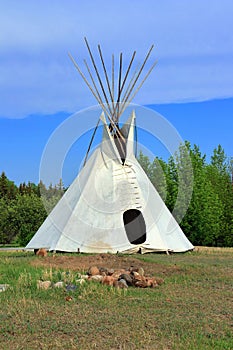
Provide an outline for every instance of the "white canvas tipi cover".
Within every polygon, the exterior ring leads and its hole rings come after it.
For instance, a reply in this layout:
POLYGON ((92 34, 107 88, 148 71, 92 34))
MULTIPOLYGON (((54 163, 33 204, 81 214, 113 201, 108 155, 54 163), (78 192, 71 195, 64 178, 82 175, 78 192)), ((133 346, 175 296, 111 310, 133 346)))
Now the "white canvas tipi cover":
POLYGON ((104 127, 102 142, 93 153, 77 177, 52 211, 26 247, 28 249, 45 248, 49 250, 92 253, 109 252, 113 253, 120 252, 132 253, 137 252, 168 251, 183 252, 194 248, 184 234, 134 156, 134 136, 135 116, 134 111, 126 124, 122 127, 121 131, 126 140, 126 155, 124 165, 103 114, 101 117, 104 127))

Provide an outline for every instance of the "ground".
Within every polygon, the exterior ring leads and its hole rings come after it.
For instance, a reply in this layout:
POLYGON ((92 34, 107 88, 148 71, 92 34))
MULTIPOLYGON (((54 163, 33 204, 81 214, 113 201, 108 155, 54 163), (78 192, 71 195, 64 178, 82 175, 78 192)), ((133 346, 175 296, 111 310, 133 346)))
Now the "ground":
POLYGON ((34 266, 46 267, 59 268, 67 270, 80 271, 87 272, 90 266, 104 267, 112 269, 126 269, 130 267, 142 267, 145 271, 146 275, 155 275, 160 277, 167 276, 179 271, 179 269, 176 265, 172 266, 166 266, 159 264, 158 265, 153 262, 147 262, 143 261, 136 256, 138 255, 129 256, 108 254, 88 255, 63 255, 57 254, 53 256, 48 256, 44 258, 39 258, 33 261, 32 264, 34 266))
POLYGON ((50 253, 44 259, 26 251, 0 251, 0 283, 10 286, 0 294, 1 300, 0 323, 0 349, 67 349, 136 350, 140 349, 173 350, 192 350, 196 349, 215 350, 233 350, 232 327, 232 312, 233 248, 198 248, 193 252, 178 254, 113 255, 107 254, 55 254, 50 253), (156 288, 138 288, 118 289, 94 282, 78 283, 79 272, 85 272, 93 265, 116 269, 133 267, 142 267, 147 275, 161 278, 165 281, 156 288), (57 282, 63 280, 68 285, 77 285, 74 289, 61 288, 37 289, 38 280, 57 282))

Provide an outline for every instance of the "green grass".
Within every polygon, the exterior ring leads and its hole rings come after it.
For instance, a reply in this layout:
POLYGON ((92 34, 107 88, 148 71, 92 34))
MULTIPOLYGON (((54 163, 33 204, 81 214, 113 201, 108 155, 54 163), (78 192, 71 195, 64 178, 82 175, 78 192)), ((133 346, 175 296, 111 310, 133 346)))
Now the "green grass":
MULTIPOLYGON (((0 293, 1 306, 0 311, 0 349, 159 349, 183 349, 187 350, 206 349, 233 349, 232 331, 233 327, 232 310, 233 252, 222 249, 217 251, 203 251, 183 254, 171 255, 153 254, 138 256, 139 264, 141 260, 155 267, 156 272, 161 266, 161 273, 159 277, 165 277, 165 283, 154 289, 137 289, 119 290, 94 283, 88 283, 78 287, 76 291, 68 293, 62 289, 38 290, 36 286, 36 280, 50 276, 55 280, 63 277, 62 272, 51 268, 33 267, 31 263, 36 257, 29 253, 0 252, 0 283, 8 283, 11 287, 4 292, 0 293), (68 294, 72 296, 70 303, 65 299, 68 294)), ((73 280, 77 272, 73 272, 73 280)))

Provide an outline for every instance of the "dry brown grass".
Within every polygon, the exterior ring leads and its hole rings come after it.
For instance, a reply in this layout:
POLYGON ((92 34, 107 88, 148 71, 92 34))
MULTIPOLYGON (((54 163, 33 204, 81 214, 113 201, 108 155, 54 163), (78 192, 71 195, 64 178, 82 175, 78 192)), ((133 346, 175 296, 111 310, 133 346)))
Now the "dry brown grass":
POLYGON ((209 247, 199 246, 195 246, 195 251, 198 252, 216 252, 221 254, 222 253, 227 253, 225 252, 233 253, 233 247, 223 247, 225 248, 219 247, 209 247))

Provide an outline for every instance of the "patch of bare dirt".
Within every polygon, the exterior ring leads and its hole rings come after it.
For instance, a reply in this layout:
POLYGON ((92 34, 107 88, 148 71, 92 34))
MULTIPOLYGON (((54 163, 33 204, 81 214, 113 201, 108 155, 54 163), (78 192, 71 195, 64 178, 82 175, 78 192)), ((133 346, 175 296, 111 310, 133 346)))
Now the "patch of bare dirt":
POLYGON ((33 266, 41 266, 46 268, 50 268, 50 267, 58 269, 78 271, 87 272, 91 266, 104 267, 111 269, 126 269, 130 267, 141 267, 145 270, 146 274, 157 275, 157 274, 161 275, 166 276, 176 273, 180 273, 182 271, 176 265, 170 266, 166 266, 159 264, 155 263, 151 263, 143 261, 135 257, 113 255, 113 254, 82 255, 71 256, 58 254, 54 256, 40 257, 33 260, 32 263, 33 266))

